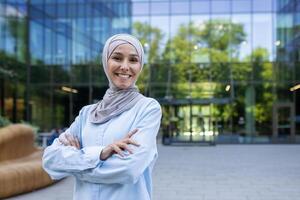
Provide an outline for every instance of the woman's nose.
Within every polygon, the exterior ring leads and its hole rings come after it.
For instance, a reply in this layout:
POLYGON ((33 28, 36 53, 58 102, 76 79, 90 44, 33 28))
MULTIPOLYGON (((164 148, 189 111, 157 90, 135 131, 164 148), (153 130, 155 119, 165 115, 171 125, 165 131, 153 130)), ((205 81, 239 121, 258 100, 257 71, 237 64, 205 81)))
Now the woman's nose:
POLYGON ((125 60, 121 63, 121 67, 119 67, 123 70, 127 70, 125 71, 129 70, 129 63, 125 60))

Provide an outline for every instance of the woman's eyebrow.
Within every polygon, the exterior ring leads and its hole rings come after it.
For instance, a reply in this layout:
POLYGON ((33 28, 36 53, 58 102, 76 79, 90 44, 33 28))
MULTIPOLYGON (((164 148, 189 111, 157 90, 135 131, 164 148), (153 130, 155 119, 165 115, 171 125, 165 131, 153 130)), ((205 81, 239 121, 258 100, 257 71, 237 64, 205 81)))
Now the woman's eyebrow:
POLYGON ((113 52, 112 56, 113 55, 115 54, 118 55, 122 55, 122 53, 118 52, 113 52))
POLYGON ((129 54, 130 56, 139 57, 137 54, 129 54))
MULTIPOLYGON (((123 56, 123 53, 116 51, 111 54, 113 55, 119 55, 123 56)), ((130 53, 129 56, 138 57, 139 57, 138 54, 134 53, 130 53)))

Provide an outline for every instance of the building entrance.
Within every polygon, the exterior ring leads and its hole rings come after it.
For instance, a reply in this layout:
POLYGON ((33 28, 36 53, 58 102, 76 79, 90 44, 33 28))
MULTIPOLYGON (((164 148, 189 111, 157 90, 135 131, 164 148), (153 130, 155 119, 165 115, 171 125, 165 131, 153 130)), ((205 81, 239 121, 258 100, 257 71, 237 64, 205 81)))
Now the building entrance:
POLYGON ((291 142, 295 140, 295 118, 294 120, 295 113, 294 104, 292 103, 276 103, 273 107, 273 134, 272 134, 274 143, 275 142, 280 142, 284 141, 291 142))
POLYGON ((168 105, 164 105, 163 134, 163 144, 188 143, 198 143, 215 144, 215 140, 216 136, 222 132, 223 128, 221 123, 221 119, 219 114, 215 113, 217 104, 215 104, 211 101, 207 100, 207 101, 198 102, 189 100, 176 100, 176 102, 169 103, 168 105))

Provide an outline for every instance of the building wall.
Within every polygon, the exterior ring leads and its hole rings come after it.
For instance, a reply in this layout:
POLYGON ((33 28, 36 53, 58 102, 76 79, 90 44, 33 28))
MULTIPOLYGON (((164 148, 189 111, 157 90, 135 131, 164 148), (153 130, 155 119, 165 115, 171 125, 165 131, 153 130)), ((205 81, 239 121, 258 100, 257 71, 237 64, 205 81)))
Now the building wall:
POLYGON ((2 53, 1 65, 1 114, 16 122, 26 118, 44 129, 56 127, 68 126, 83 105, 95 102, 102 98, 107 85, 100 61, 101 50, 106 39, 112 34, 124 32, 132 33, 142 41, 146 54, 146 63, 138 84, 142 92, 159 100, 163 103, 172 101, 173 107, 164 106, 164 114, 163 125, 168 126, 172 120, 177 124, 179 134, 187 132, 198 134, 202 130, 213 131, 221 135, 234 135, 260 137, 262 141, 268 141, 272 138, 275 127, 279 137, 286 139, 290 132, 288 120, 293 108, 293 121, 295 125, 296 136, 300 136, 299 127, 299 90, 289 91, 300 82, 299 51, 299 12, 300 4, 298 0, 283 1, 279 0, 203 0, 119 1, 74 0, 70 1, 47 0, 31 0, 28 5, 25 1, 7 0, 0 3, 0 49, 2 53), (184 99, 192 99, 193 105, 185 103, 184 99), (274 116, 279 116, 275 126, 274 116))

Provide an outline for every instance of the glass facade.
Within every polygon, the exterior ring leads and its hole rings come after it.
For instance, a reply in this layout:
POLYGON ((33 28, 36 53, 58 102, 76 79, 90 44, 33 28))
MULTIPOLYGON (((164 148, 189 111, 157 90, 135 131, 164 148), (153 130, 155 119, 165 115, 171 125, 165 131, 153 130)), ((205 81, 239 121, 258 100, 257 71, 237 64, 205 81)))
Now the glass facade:
POLYGON ((0 90, 1 114, 16 122, 25 120, 37 125, 44 131, 52 128, 68 126, 83 105, 95 102, 101 99, 107 87, 107 83, 100 61, 101 50, 106 39, 112 34, 126 32, 137 36, 143 44, 146 55, 146 64, 138 82, 141 92, 158 100, 163 105, 163 117, 161 132, 164 143, 184 142, 251 143, 300 142, 300 91, 297 86, 300 82, 300 0, 135 0, 131 1, 77 0, 66 1, 56 0, 7 0, 0 3, 0 90))

